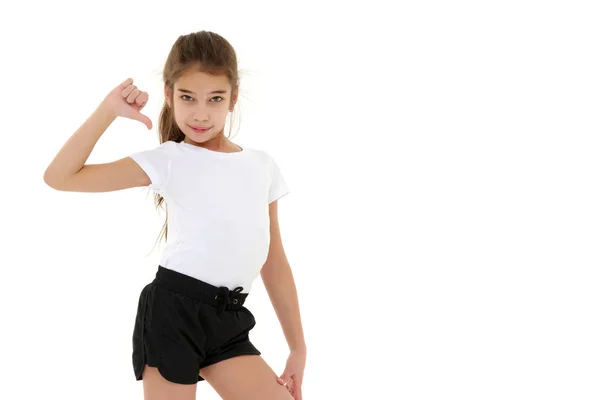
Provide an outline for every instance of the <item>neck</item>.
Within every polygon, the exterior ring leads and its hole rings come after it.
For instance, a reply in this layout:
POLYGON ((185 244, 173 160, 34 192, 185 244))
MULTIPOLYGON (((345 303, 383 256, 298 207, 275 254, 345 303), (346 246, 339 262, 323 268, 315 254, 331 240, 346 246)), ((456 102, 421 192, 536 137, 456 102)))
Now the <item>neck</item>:
POLYGON ((229 147, 228 145, 229 141, 223 134, 223 132, 221 132, 212 138, 203 142, 195 142, 186 136, 183 141, 190 144, 208 149, 208 150, 219 151, 225 149, 229 147))
POLYGON ((183 142, 210 150, 217 152, 236 152, 241 150, 241 148, 233 143, 228 139, 224 135, 222 131, 214 137, 210 139, 203 142, 195 142, 186 136, 183 141, 183 142))

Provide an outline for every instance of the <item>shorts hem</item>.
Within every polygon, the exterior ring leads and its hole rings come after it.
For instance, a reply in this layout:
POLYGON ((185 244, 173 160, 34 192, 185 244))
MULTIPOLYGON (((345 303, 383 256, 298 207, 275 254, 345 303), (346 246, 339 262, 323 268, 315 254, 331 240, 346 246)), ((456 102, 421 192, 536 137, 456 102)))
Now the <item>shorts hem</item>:
MULTIPOLYGON (((213 365, 219 362, 239 356, 248 355, 260 355, 262 354, 259 350, 255 349, 251 349, 244 351, 239 351, 228 353, 223 354, 216 357, 212 358, 208 361, 204 363, 200 366, 200 369, 213 365)), ((199 382, 205 379, 199 375, 199 382)))
MULTIPOLYGON (((145 366, 156 368, 163 378, 168 381, 174 383, 180 384, 191 385, 196 384, 199 380, 194 379, 190 380, 181 380, 170 375, 160 364, 154 365, 149 364, 145 364, 142 369, 142 373, 145 366)), ((144 379, 141 373, 136 376, 136 381, 141 381, 144 379)))

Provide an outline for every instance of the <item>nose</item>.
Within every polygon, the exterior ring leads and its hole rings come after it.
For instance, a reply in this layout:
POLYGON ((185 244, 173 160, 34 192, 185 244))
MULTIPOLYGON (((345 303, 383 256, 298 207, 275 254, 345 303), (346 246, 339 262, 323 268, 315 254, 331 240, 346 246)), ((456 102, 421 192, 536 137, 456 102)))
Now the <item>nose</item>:
POLYGON ((205 121, 209 119, 208 117, 208 113, 206 110, 202 110, 194 113, 193 118, 194 120, 199 121, 205 121))

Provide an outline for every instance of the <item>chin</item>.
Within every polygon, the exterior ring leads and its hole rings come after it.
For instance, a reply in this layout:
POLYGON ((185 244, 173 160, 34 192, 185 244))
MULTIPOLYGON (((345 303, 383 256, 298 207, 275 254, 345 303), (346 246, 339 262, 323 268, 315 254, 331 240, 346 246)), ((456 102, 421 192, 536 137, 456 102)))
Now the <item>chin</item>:
POLYGON ((194 135, 186 135, 188 140, 195 143, 202 143, 206 141, 206 139, 204 138, 199 138, 194 135))
POLYGON ((208 133, 203 134, 199 134, 192 131, 191 133, 187 134, 186 135, 188 139, 196 143, 203 143, 212 139, 217 136, 213 134, 206 134, 208 133))

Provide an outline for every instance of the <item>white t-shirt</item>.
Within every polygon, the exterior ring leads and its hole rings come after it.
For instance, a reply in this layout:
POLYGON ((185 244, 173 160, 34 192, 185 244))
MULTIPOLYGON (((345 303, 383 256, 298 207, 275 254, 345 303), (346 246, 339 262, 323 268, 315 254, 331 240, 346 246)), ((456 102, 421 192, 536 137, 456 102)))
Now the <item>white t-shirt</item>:
POLYGON ((130 155, 148 175, 151 181, 150 188, 163 197, 168 209, 168 232, 167 241, 160 257, 160 265, 219 287, 225 286, 232 290, 239 285, 243 287, 242 293, 249 293, 254 280, 258 275, 267 258, 270 240, 269 204, 290 192, 274 159, 266 151, 244 147, 243 151, 230 153, 217 152, 183 142, 166 141, 154 149, 137 152, 130 155))

